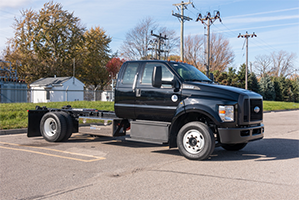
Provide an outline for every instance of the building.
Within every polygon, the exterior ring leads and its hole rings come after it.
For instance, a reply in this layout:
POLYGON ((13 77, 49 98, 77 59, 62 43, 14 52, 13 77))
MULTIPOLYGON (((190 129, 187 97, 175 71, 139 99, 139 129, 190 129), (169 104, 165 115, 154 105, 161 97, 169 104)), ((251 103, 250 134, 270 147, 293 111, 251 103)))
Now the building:
POLYGON ((59 77, 53 76, 55 77, 43 78, 42 78, 30 84, 31 92, 31 102, 35 103, 48 102, 74 101, 83 101, 84 99, 84 84, 80 81, 74 77, 59 77))
POLYGON ((20 80, 13 78, 14 79, 11 78, 1 77, 0 80, 0 103, 14 103, 27 102, 27 85, 24 80, 20 80))
POLYGON ((8 61, 6 61, 0 60, 1 65, 0 70, 0 103, 10 103, 23 102, 27 102, 27 85, 24 80, 20 79, 20 77, 18 77, 17 70, 17 65, 14 70, 12 67, 12 63, 8 61), (9 63, 9 67, 6 66, 5 63, 9 63))

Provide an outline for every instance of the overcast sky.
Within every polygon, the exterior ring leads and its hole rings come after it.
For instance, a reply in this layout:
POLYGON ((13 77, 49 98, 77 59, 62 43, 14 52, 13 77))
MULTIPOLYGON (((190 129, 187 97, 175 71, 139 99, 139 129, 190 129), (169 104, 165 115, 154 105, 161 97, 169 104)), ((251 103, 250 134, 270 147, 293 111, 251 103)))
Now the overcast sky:
MULTIPOLYGON (((294 63, 295 68, 299 69, 299 0, 214 0, 204 1, 194 0, 194 9, 190 4, 184 14, 194 20, 185 23, 185 35, 204 34, 204 26, 199 22, 195 22, 199 12, 205 15, 208 11, 212 13, 216 10, 220 11, 221 15, 222 23, 215 21, 211 28, 211 32, 216 33, 222 33, 224 37, 230 40, 230 44, 235 55, 234 67, 238 68, 246 59, 245 54, 244 39, 236 38, 239 34, 251 33, 256 32, 257 38, 249 38, 249 62, 255 61, 255 56, 262 55, 269 55, 273 52, 277 52, 283 50, 289 53, 295 53, 297 58, 294 63)), ((172 11, 177 12, 176 7, 172 5, 181 2, 180 0, 109 0, 63 0, 54 2, 62 3, 64 11, 74 12, 75 16, 80 18, 82 23, 88 29, 92 27, 99 26, 105 30, 112 39, 111 46, 112 53, 117 51, 125 38, 126 33, 131 29, 142 19, 148 17, 152 17, 159 25, 175 30, 180 36, 180 24, 177 18, 172 15, 172 11)), ((36 0, 4 0, 0 2, 0 50, 2 51, 6 45, 7 39, 14 36, 14 32, 12 25, 14 21, 14 17, 20 17, 20 10, 30 8, 37 11, 41 9, 46 1, 36 0)))

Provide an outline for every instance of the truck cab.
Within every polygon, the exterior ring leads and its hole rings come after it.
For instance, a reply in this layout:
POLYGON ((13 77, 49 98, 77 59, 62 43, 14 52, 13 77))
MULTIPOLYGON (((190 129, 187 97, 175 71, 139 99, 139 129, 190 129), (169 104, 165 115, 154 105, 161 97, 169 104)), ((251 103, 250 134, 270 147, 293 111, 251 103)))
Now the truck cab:
POLYGON ((201 72, 193 66, 182 62, 164 61, 129 61, 124 63, 119 73, 115 91, 115 113, 117 117, 130 120, 131 126, 131 137, 136 140, 157 142, 162 143, 168 143, 170 147, 178 147, 181 154, 190 159, 201 159, 206 158, 213 151, 215 144, 219 145, 228 150, 239 150, 246 146, 248 142, 263 138, 264 133, 263 116, 263 99, 260 95, 251 91, 234 87, 219 85, 208 78, 201 72))

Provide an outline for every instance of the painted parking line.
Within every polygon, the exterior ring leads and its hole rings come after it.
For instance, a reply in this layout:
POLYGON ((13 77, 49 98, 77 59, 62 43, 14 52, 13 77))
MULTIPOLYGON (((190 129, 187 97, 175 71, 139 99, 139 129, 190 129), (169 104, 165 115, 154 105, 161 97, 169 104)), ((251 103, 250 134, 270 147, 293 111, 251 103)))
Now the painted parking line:
POLYGON ((103 157, 99 157, 92 155, 77 153, 65 151, 54 149, 47 148, 43 147, 38 147, 26 145, 3 142, 0 142, 0 144, 8 145, 12 146, 25 147, 31 148, 44 150, 56 152, 66 154, 70 154, 70 155, 86 157, 91 158, 95 158, 93 159, 88 160, 77 158, 52 154, 36 151, 25 149, 16 148, 3 146, 0 146, 0 148, 26 152, 32 153, 49 156, 61 158, 73 160, 84 162, 92 162, 106 159, 103 157))

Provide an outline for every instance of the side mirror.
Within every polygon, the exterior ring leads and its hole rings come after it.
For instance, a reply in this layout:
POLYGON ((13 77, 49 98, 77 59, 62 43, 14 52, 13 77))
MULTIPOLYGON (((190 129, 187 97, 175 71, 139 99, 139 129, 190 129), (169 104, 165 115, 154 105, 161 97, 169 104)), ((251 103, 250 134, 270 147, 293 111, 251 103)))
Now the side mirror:
POLYGON ((178 80, 176 78, 175 80, 174 78, 173 83, 174 92, 178 92, 180 89, 180 84, 178 80))
POLYGON ((162 70, 161 66, 155 66, 152 74, 152 86, 158 88, 160 88, 162 84, 162 70))
POLYGON ((210 73, 210 78, 212 81, 213 83, 214 81, 214 74, 212 73, 210 73))

